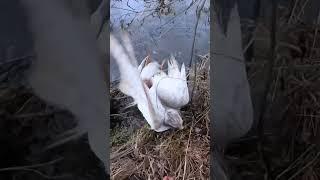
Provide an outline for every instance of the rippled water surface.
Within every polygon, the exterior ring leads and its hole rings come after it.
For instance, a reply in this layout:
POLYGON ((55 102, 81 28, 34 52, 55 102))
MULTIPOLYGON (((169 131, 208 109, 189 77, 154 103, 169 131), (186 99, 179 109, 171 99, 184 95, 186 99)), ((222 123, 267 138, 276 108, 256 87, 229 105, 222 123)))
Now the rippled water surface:
MULTIPOLYGON (((112 0, 110 5, 111 23, 111 30, 116 36, 121 28, 125 28, 130 34, 135 50, 136 56, 139 62, 150 52, 153 59, 160 62, 161 61, 172 53, 176 55, 178 61, 181 63, 189 64, 194 33, 195 26, 197 21, 196 10, 200 5, 202 1, 200 0, 167 0, 163 1, 155 0, 146 1, 142 0, 112 0)), ((209 52, 210 27, 209 12, 210 1, 207 0, 202 10, 198 25, 194 50, 195 54, 204 54, 209 52)), ((114 61, 111 61, 110 69, 111 71, 111 80, 116 80, 120 76, 116 65, 114 61)))

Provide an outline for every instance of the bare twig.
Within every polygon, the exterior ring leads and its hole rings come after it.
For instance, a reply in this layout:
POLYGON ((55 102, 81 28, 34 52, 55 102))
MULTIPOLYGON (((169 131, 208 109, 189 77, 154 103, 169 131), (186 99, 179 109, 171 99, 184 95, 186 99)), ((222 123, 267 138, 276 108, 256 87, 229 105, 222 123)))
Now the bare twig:
POLYGON ((16 57, 11 59, 5 60, 1 60, 0 66, 1 66, 12 63, 19 61, 22 61, 35 56, 34 55, 34 54, 31 53, 20 57, 16 57))
POLYGON ((304 12, 304 9, 307 4, 309 1, 310 0, 305 0, 305 1, 297 16, 297 19, 300 19, 301 14, 304 12))
POLYGON ((12 116, 11 118, 14 119, 21 119, 28 118, 41 117, 54 115, 54 114, 58 113, 67 112, 64 110, 51 110, 53 111, 43 112, 30 113, 22 114, 17 114, 12 116))
POLYGON ((275 180, 281 179, 279 178, 281 177, 286 173, 296 166, 296 164, 300 159, 301 161, 302 157, 312 150, 315 146, 314 144, 310 145, 296 160, 292 163, 283 171, 278 175, 277 176, 275 180))
POLYGON ((311 166, 316 160, 317 162, 319 155, 320 157, 320 152, 318 152, 314 158, 310 161, 303 167, 301 168, 288 179, 288 180, 292 180, 293 179, 307 168, 311 166))
POLYGON ((63 160, 65 158, 61 157, 60 158, 44 163, 32 165, 26 166, 20 166, 4 168, 0 169, 0 172, 11 171, 29 171, 37 174, 43 177, 43 178, 50 179, 54 179, 67 178, 69 177, 70 179, 69 175, 50 176, 49 176, 37 170, 33 169, 34 168, 44 167, 45 166, 54 164, 59 162, 63 160))
POLYGON ((170 19, 163 24, 158 27, 157 29, 159 29, 163 27, 174 20, 175 19, 184 13, 185 13, 194 5, 195 1, 192 1, 188 7, 182 11, 180 12, 170 19))
MULTIPOLYGON (((191 55, 189 65, 189 69, 191 69, 191 67, 193 60, 194 48, 196 36, 197 29, 202 10, 206 1, 207 0, 203 0, 201 6, 200 4, 200 8, 198 5, 197 12, 197 19, 194 30, 193 41, 191 51, 191 55)), ((190 100, 192 104, 192 102, 194 93, 195 86, 196 84, 197 68, 195 65, 194 72, 194 80, 192 90, 191 96, 190 100)))
MULTIPOLYGON (((79 138, 87 133, 87 131, 79 129, 76 129, 79 131, 71 132, 69 133, 73 135, 71 135, 67 137, 62 137, 64 138, 59 139, 45 147, 43 151, 47 151, 62 145, 68 142, 79 138)), ((73 129, 69 130, 72 131, 73 131, 73 129)))
POLYGON ((255 39, 255 35, 253 32, 253 35, 250 40, 245 47, 243 51, 244 55, 248 49, 253 43, 255 39))
POLYGON ((133 10, 136 10, 129 5, 129 0, 127 0, 127 3, 126 3, 129 8, 133 10))
POLYGON ((291 14, 288 20, 288 24, 290 24, 292 19, 297 6, 298 0, 295 0, 295 3, 293 8, 291 12, 291 14))
POLYGON ((63 160, 65 158, 61 157, 60 158, 44 163, 37 164, 33 165, 23 166, 18 166, 5 168, 1 168, 0 171, 0 172, 7 171, 19 170, 22 169, 27 168, 31 169, 32 168, 36 168, 45 166, 54 164, 59 162, 63 160))
POLYGON ((22 169, 18 169, 16 170, 23 171, 27 171, 35 173, 46 179, 62 179, 69 178, 72 176, 69 174, 67 174, 55 176, 50 176, 43 173, 38 170, 26 168, 20 168, 22 169))
POLYGON ((189 135, 187 145, 185 154, 184 167, 183 176, 183 180, 185 179, 185 177, 187 165, 188 150, 189 149, 190 139, 192 131, 192 129, 193 125, 192 124, 190 128, 189 135))
POLYGON ((138 11, 134 11, 136 10, 129 9, 118 7, 112 6, 111 8, 115 9, 119 9, 128 11, 136 13, 141 13, 138 11))
POLYGON ((318 30, 318 26, 320 22, 320 11, 319 9, 318 14, 316 25, 314 36, 314 37, 311 50, 309 57, 310 60, 312 57, 312 51, 315 47, 316 40, 317 38, 318 30))
POLYGON ((275 85, 272 95, 271 102, 274 102, 274 99, 277 91, 279 78, 281 73, 281 69, 278 69, 277 75, 276 78, 275 85))
POLYGON ((201 5, 199 7, 198 5, 197 12, 197 18, 196 23, 194 29, 193 37, 193 41, 191 50, 191 54, 189 64, 189 68, 191 68, 193 57, 194 52, 194 48, 196 36, 197 29, 199 21, 201 14, 201 12, 204 6, 206 0, 203 0, 201 5))
POLYGON ((270 46, 271 52, 271 58, 267 68, 266 77, 267 78, 266 82, 264 86, 264 90, 260 106, 261 108, 261 112, 259 115, 258 129, 258 133, 260 138, 260 142, 258 144, 258 151, 260 155, 261 161, 263 162, 265 170, 265 175, 266 179, 272 179, 270 172, 270 169, 269 164, 267 158, 264 153, 263 146, 265 137, 264 136, 264 125, 265 117, 267 106, 267 99, 268 93, 271 87, 272 79, 273 66, 274 66, 276 58, 276 41, 277 21, 277 10, 278 4, 277 0, 273 0, 272 3, 272 13, 271 40, 271 48, 270 46))

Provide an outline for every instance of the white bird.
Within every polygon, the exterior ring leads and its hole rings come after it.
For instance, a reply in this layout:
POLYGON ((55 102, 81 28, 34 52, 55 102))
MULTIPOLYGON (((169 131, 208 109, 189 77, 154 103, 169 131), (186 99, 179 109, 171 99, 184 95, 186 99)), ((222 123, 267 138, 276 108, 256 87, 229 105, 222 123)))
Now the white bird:
POLYGON ((141 80, 150 88, 152 85, 151 79, 155 74, 160 72, 160 64, 157 62, 151 62, 149 54, 141 63, 138 68, 138 72, 139 70, 141 80))
POLYGON ((141 72, 140 75, 141 79, 150 87, 156 85, 157 95, 163 104, 164 106, 173 108, 178 109, 185 105, 189 102, 189 95, 187 83, 186 78, 186 73, 184 63, 181 67, 181 72, 179 69, 178 64, 174 56, 172 54, 168 63, 168 74, 161 70, 165 61, 160 65, 156 62, 150 62, 149 57, 145 58, 141 63, 137 69, 141 72))
POLYGON ((141 70, 140 77, 150 89, 151 98, 153 103, 156 104, 156 113, 159 113, 159 116, 164 113, 164 124, 174 127, 181 128, 183 122, 181 116, 179 112, 180 108, 185 105, 189 102, 189 96, 186 78, 185 66, 182 63, 181 72, 179 69, 178 64, 174 57, 172 54, 168 63, 168 76, 162 69, 164 64, 166 60, 164 60, 160 66, 157 62, 151 62, 149 57, 145 58, 141 63, 138 68, 139 72, 141 70))
MULTIPOLYGON (((158 95, 158 88, 160 84, 165 85, 160 82, 164 79, 169 78, 166 73, 161 70, 161 66, 156 62, 150 62, 149 57, 145 58, 138 68, 137 63, 133 53, 133 49, 127 34, 123 34, 124 45, 127 50, 128 54, 125 53, 125 51, 118 41, 115 39, 113 35, 110 35, 110 47, 113 47, 111 54, 115 59, 119 67, 120 73, 120 83, 119 88, 123 93, 132 97, 146 120, 152 129, 158 132, 162 132, 171 128, 183 128, 182 124, 183 122, 180 114, 178 109, 172 108, 169 106, 164 106, 158 95)), ((163 94, 166 91, 162 91, 163 94)))
POLYGON ((184 106, 189 102, 189 92, 187 84, 185 65, 184 66, 184 62, 181 67, 181 70, 179 70, 178 64, 174 56, 172 54, 168 62, 168 74, 166 78, 164 75, 161 81, 160 80, 157 89, 157 93, 164 106, 179 109, 184 106))

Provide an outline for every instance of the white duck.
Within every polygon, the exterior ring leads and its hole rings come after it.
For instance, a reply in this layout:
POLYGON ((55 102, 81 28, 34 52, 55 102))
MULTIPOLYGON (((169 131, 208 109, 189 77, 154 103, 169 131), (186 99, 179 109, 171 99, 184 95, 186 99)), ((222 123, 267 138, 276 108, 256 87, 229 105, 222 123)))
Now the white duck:
MULTIPOLYGON (((127 52, 132 55, 127 55, 124 49, 114 37, 110 34, 110 46, 114 48, 111 54, 115 59, 119 67, 121 78, 119 89, 125 94, 133 97, 135 102, 138 106, 138 108, 142 113, 144 117, 153 130, 160 132, 173 128, 183 128, 182 124, 183 122, 178 109, 170 107, 170 105, 163 105, 161 97, 166 97, 165 94, 168 89, 162 87, 163 91, 159 91, 160 87, 167 84, 161 82, 165 79, 169 79, 165 72, 161 71, 161 66, 156 62, 150 62, 149 57, 145 58, 139 66, 138 68, 133 53, 133 49, 128 37, 125 33, 123 36, 127 52), (163 95, 158 96, 159 92, 163 95)), ((171 98, 166 101, 167 103, 173 100, 171 98)), ((178 93, 170 93, 174 95, 178 93)), ((173 104, 171 105, 173 106, 179 103, 173 104)), ((169 90, 174 92, 174 89, 169 90)))

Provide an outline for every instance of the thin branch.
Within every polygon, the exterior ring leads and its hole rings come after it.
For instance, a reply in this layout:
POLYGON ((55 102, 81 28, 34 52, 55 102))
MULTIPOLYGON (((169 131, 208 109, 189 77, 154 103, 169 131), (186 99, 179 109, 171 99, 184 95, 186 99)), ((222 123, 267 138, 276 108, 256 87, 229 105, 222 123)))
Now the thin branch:
POLYGON ((189 63, 189 68, 191 68, 193 57, 194 52, 194 48, 196 36, 197 28, 199 23, 200 15, 201 17, 201 12, 204 6, 206 0, 203 0, 201 6, 200 4, 200 9, 198 5, 197 12, 197 18, 196 23, 194 28, 193 41, 191 51, 191 55, 189 63))
POLYGON ((297 16, 297 19, 300 19, 300 17, 304 11, 305 6, 308 4, 309 0, 305 0, 305 1, 297 16))
POLYGON ((126 3, 129 8, 133 10, 136 10, 129 5, 129 0, 127 0, 127 3, 126 3))
POLYGON ((16 170, 23 171, 27 171, 32 172, 39 175, 40 176, 46 179, 63 179, 69 178, 73 177, 69 174, 60 175, 56 176, 50 176, 43 173, 38 170, 26 168, 20 168, 22 169, 18 169, 16 170))
MULTIPOLYGON (((202 10, 206 1, 207 0, 203 0, 201 4, 199 10, 197 7, 197 19, 194 30, 193 43, 192 42, 191 55, 189 65, 189 69, 191 69, 191 67, 193 60, 194 48, 196 36, 197 29, 202 10)), ((194 93, 194 90, 196 85, 196 81, 197 75, 196 77, 197 72, 197 68, 195 65, 194 70, 194 80, 192 90, 190 101, 192 102, 194 93)))
POLYGON ((270 46, 271 52, 271 58, 267 68, 266 77, 267 78, 266 82, 264 86, 264 90, 260 106, 261 110, 261 112, 259 115, 258 127, 257 127, 259 138, 260 136, 260 141, 258 144, 258 152, 260 155, 261 161, 263 162, 265 170, 266 179, 272 179, 270 172, 270 166, 268 162, 267 158, 264 153, 263 146, 265 140, 264 131, 264 125, 265 117, 267 106, 267 101, 268 93, 271 87, 272 81, 272 73, 276 58, 276 41, 277 21, 277 10, 278 4, 277 0, 272 0, 272 6, 271 37, 271 42, 270 46))
POLYGON ((112 6, 114 7, 110 7, 114 9, 119 9, 128 11, 136 13, 140 13, 141 12, 129 9, 118 7, 112 6))
POLYGON ((188 7, 174 16, 174 17, 170 19, 163 24, 158 27, 157 29, 159 29, 166 25, 167 24, 171 22, 179 16, 183 14, 184 13, 185 13, 194 5, 195 1, 192 1, 188 7))
POLYGON ((289 20, 288 18, 288 23, 286 24, 290 24, 292 19, 297 6, 298 0, 295 0, 295 3, 290 15, 289 20))
POLYGON ((26 168, 32 169, 30 168, 36 168, 45 166, 54 164, 59 162, 63 160, 65 158, 61 157, 59 158, 48 162, 32 165, 22 166, 18 166, 5 168, 1 168, 0 171, 0 172, 7 171, 11 171, 18 170, 26 168))
POLYGON ((188 154, 188 153, 190 142, 192 132, 193 126, 193 122, 190 128, 189 135, 188 139, 187 144, 185 155, 184 164, 183 176, 183 180, 185 180, 186 171, 187 167, 187 162, 188 158, 187 160, 188 154))
POLYGON ((301 160, 304 155, 305 155, 312 150, 315 146, 316 145, 312 144, 293 162, 283 171, 278 175, 277 176, 275 180, 277 180, 292 169, 296 167, 297 162, 301 160))
POLYGON ((0 172, 11 171, 27 171, 35 173, 39 175, 44 178, 49 179, 55 179, 66 178, 70 178, 70 175, 66 174, 68 175, 51 176, 47 175, 43 173, 38 170, 33 169, 31 168, 35 168, 44 167, 45 166, 54 164, 59 162, 63 160, 65 158, 61 157, 60 158, 44 163, 37 164, 33 165, 25 166, 20 166, 4 168, 0 169, 0 172))
POLYGON ((25 60, 29 58, 31 58, 35 56, 33 53, 31 53, 20 57, 16 57, 11 59, 3 60, 1 60, 0 66, 1 66, 12 63, 19 61, 21 61, 25 60))
POLYGON ((14 115, 11 117, 9 118, 14 119, 22 119, 27 118, 42 117, 49 116, 53 115, 57 113, 62 113, 67 111, 65 110, 51 110, 53 111, 43 112, 30 113, 22 114, 18 114, 14 115))
POLYGON ((318 160, 319 155, 320 157, 320 152, 318 152, 314 158, 310 161, 303 167, 300 169, 289 178, 288 180, 292 180, 293 179, 302 172, 303 172, 303 170, 307 169, 309 167, 318 160))
POLYGON ((314 37, 311 50, 309 57, 310 60, 312 57, 312 51, 315 47, 316 40, 317 38, 318 30, 318 26, 320 22, 320 11, 318 11, 318 15, 316 25, 314 36, 314 37))

